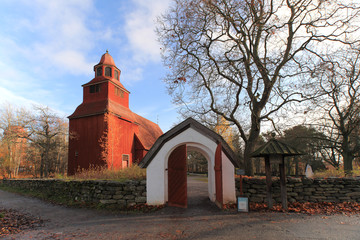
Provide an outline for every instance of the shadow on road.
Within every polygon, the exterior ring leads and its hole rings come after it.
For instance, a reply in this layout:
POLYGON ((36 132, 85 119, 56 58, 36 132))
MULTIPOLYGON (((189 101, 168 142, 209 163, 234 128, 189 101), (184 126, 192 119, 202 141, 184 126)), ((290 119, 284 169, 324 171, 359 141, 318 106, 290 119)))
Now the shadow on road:
POLYGON ((195 176, 189 175, 187 179, 187 184, 188 208, 182 208, 166 206, 164 209, 160 210, 158 214, 165 215, 175 215, 179 214, 187 216, 194 216, 196 215, 201 216, 205 216, 217 214, 223 214, 225 213, 214 204, 216 203, 211 202, 209 198, 207 176, 195 176))

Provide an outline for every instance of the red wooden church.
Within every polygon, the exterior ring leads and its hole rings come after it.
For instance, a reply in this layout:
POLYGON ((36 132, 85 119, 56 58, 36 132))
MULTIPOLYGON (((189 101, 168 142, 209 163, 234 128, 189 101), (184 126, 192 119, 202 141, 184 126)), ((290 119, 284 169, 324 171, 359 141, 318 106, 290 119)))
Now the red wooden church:
POLYGON ((88 169, 89 167, 106 166, 110 169, 119 169, 127 167, 140 162, 162 132, 158 125, 132 112, 129 108, 129 91, 120 83, 120 75, 121 71, 117 68, 111 55, 107 52, 101 56, 100 62, 94 66, 95 78, 83 85, 83 102, 78 106, 73 114, 69 116, 69 131, 70 135, 69 140, 68 175, 73 175, 79 169, 88 169))

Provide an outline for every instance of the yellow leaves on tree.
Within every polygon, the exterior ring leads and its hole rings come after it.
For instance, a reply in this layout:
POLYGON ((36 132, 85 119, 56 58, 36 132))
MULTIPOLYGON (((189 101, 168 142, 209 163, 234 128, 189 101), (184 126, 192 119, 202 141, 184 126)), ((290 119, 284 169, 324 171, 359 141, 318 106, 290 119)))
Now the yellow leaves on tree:
POLYGON ((234 143, 233 145, 234 134, 233 129, 228 121, 223 117, 218 117, 217 125, 215 126, 214 131, 223 137, 223 138, 232 149, 234 150, 234 143))

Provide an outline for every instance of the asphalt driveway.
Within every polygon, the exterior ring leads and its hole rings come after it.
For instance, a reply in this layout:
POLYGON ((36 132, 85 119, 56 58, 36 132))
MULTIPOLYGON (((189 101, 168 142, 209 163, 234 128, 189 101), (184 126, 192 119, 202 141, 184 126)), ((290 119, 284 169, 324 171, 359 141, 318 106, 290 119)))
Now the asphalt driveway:
POLYGON ((188 209, 183 209, 167 207, 156 212, 143 214, 124 214, 85 209, 69 208, 44 202, 40 200, 2 191, 0 191, 0 207, 14 209, 44 219, 44 225, 39 228, 4 237, 3 239, 134 239, 360 239, 360 215, 351 216, 339 215, 325 216, 319 215, 313 216, 291 213, 259 213, 255 212, 245 213, 238 213, 234 211, 221 211, 207 199, 207 183, 196 177, 189 177, 188 182, 188 209))

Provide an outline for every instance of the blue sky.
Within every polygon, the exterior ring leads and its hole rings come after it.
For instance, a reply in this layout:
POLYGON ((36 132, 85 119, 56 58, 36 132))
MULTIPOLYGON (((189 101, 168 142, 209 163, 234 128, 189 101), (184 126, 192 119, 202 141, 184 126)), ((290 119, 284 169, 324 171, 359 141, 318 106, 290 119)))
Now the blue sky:
POLYGON ((134 112, 159 124, 164 132, 168 130, 179 121, 175 106, 171 102, 162 79, 168 70, 161 64, 160 47, 156 40, 157 37, 153 30, 156 17, 167 9, 170 0, 119 0, 115 1, 71 0, 16 0, 0 0, 0 70, 0 104, 9 103, 17 107, 23 106, 29 108, 34 104, 40 104, 48 106, 57 112, 63 117, 69 116, 82 101, 82 85, 88 82, 94 77, 93 66, 97 64, 107 49, 114 59, 117 66, 121 71, 120 81, 131 92, 130 99, 130 109, 134 112))

